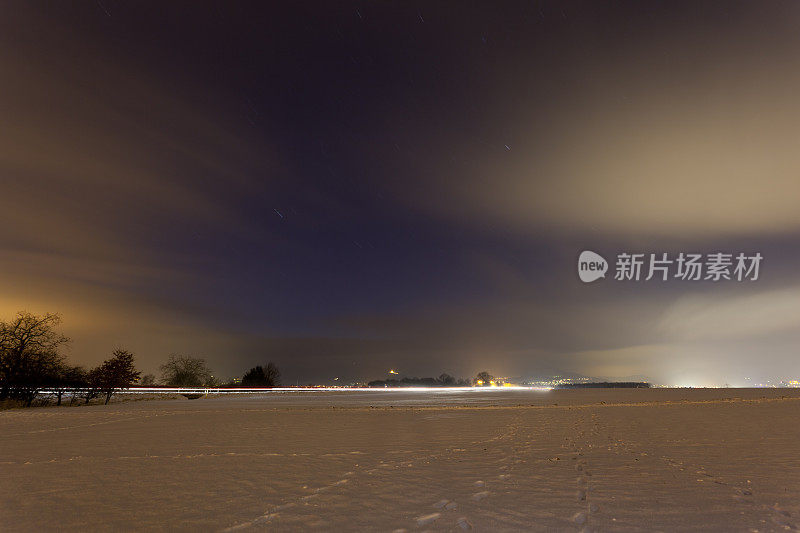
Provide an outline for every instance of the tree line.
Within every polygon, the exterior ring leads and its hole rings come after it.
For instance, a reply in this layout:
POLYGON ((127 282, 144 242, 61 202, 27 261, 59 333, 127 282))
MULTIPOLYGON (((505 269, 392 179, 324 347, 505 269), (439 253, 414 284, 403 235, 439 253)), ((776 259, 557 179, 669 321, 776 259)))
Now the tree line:
MULTIPOLYGON (((248 370, 240 380, 233 380, 226 382, 221 382, 213 376, 213 372, 207 365, 204 359, 183 355, 171 354, 166 363, 160 366, 161 376, 160 383, 166 386, 175 387, 210 387, 221 386, 230 387, 234 386, 251 387, 275 387, 280 385, 280 371, 274 363, 270 362, 265 366, 259 365, 248 370)), ((143 377, 140 384, 148 386, 156 385, 155 376, 151 374, 143 377)))
MULTIPOLYGON (((63 352, 71 339, 57 331, 63 319, 59 313, 34 314, 20 311, 11 321, 0 321, 0 403, 10 401, 26 406, 31 406, 35 398, 46 391, 55 397, 56 405, 61 405, 63 396, 70 392, 70 405, 79 399, 88 404, 92 399, 101 397, 107 405, 115 391, 136 385, 156 386, 156 377, 151 374, 143 376, 135 367, 133 353, 121 348, 115 349, 109 358, 96 367, 90 369, 69 363, 63 352)), ((208 387, 220 385, 204 359, 174 354, 160 367, 161 375, 160 384, 175 387, 208 387)), ((240 383, 227 383, 226 385, 272 387, 280 385, 280 370, 271 362, 264 366, 256 366, 245 373, 240 383)))
POLYGON ((461 378, 457 379, 446 373, 441 374, 438 378, 428 377, 404 377, 400 379, 394 379, 376 380, 368 382, 367 387, 411 387, 415 386, 430 387, 452 387, 489 386, 494 384, 494 377, 485 370, 477 374, 475 378, 469 379, 461 378))

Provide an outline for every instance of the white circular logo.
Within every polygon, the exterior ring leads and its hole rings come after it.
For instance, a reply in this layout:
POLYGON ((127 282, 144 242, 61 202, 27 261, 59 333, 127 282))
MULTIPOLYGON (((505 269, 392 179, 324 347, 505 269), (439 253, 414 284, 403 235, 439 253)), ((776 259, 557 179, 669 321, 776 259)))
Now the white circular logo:
POLYGON ((603 257, 596 253, 591 251, 583 251, 580 255, 578 261, 578 274, 581 280, 586 283, 592 282, 600 278, 604 278, 608 268, 608 263, 603 257))

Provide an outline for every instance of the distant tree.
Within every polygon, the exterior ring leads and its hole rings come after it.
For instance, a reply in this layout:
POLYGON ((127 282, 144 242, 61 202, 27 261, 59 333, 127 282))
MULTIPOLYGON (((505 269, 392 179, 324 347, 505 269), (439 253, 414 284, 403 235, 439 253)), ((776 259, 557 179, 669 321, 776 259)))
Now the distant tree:
POLYGON ((89 385, 88 382, 88 372, 84 367, 78 366, 68 367, 66 380, 68 384, 67 386, 71 388, 70 405, 71 406, 75 400, 76 397, 81 397, 85 392, 89 385))
POLYGON ((116 349, 113 353, 111 358, 105 361, 99 366, 89 373, 89 384, 106 395, 104 404, 108 404, 112 395, 116 389, 129 387, 138 380, 141 374, 135 369, 134 362, 134 355, 130 352, 120 349, 116 349))
POLYGON ((247 371, 242 378, 241 385, 249 387, 274 387, 280 385, 280 372, 277 366, 273 363, 269 362, 266 367, 257 366, 247 371))
MULTIPOLYGON (((61 364, 53 377, 52 382, 48 387, 53 390, 57 398, 57 405, 61 406, 63 394, 68 390, 74 390, 86 386, 87 374, 84 368, 80 366, 73 366, 61 364)), ((75 391, 71 396, 75 397, 75 391)))
POLYGON ((212 386, 214 383, 212 372, 208 367, 204 359, 187 356, 171 354, 166 363, 160 367, 162 375, 161 380, 163 384, 175 387, 195 387, 212 386))
MULTIPOLYGON (((393 388, 398 387, 437 387, 452 386, 456 384, 455 378, 445 373, 436 378, 428 377, 404 377, 401 379, 372 380, 367 383, 367 387, 389 387, 393 388)), ((462 379, 458 381, 458 386, 469 386, 470 383, 462 379)))
POLYGON ((144 374, 139 381, 139 385, 144 386, 151 387, 155 385, 155 375, 151 374, 144 374))
POLYGON ((263 367, 259 365, 248 370, 243 376, 240 382, 242 386, 253 387, 253 386, 258 387, 267 386, 265 373, 263 367))
POLYGON ((482 371, 477 374, 475 380, 475 384, 479 386, 489 386, 490 382, 494 380, 494 377, 486 371, 482 371))
POLYGON ((281 375, 280 371, 277 366, 273 362, 268 362, 267 366, 265 369, 265 373, 268 382, 273 384, 270 386, 276 387, 281 385, 281 375))
POLYGON ((437 379, 437 380, 441 385, 446 386, 451 386, 455 384, 455 378, 452 376, 446 373, 442 373, 437 379))
POLYGON ((93 399, 101 395, 101 391, 97 384, 95 378, 96 376, 92 375, 92 371, 88 371, 86 375, 86 381, 84 386, 81 391, 84 403, 88 405, 92 399, 93 399))
POLYGON ((47 383, 52 381, 63 361, 60 351, 69 342, 69 338, 56 331, 62 320, 58 313, 48 313, 41 316, 26 312, 19 312, 10 322, 0 322, 0 400, 12 397, 25 401, 25 405, 30 406, 35 396, 47 383))

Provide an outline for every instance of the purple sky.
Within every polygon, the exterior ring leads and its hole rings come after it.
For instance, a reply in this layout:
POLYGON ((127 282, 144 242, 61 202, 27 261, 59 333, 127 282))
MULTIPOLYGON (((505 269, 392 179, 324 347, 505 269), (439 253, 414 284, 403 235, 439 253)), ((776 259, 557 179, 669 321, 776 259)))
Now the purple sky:
POLYGON ((0 21, 0 312, 6 319, 18 310, 62 312, 72 361, 93 366, 119 345, 135 352, 140 368, 153 373, 171 352, 205 357, 220 376, 239 375, 251 366, 274 360, 289 382, 384 378, 389 367, 408 375, 470 375, 485 369, 498 375, 531 376, 568 372, 608 378, 641 377, 669 384, 743 384, 800 376, 800 208, 800 5, 796 2, 547 2, 518 4, 293 2, 9 2, 0 21), (576 277, 577 255, 588 248, 613 261, 618 252, 760 252, 764 258, 757 282, 615 282, 611 277, 585 286, 576 277))

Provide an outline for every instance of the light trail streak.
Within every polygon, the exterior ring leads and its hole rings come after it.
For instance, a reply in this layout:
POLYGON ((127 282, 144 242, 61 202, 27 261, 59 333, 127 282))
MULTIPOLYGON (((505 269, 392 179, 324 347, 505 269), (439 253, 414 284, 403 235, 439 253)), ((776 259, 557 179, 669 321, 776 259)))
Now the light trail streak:
MULTIPOLYGON (((553 389, 548 387, 503 386, 505 387, 396 387, 392 388, 326 387, 286 387, 264 388, 216 387, 135 387, 115 389, 114 393, 133 394, 238 394, 308 392, 363 392, 367 393, 378 392, 388 393, 411 392, 442 393, 520 391, 543 392, 553 389)), ((67 394, 85 392, 86 388, 43 389, 38 392, 44 394, 56 394, 60 392, 67 394)))

